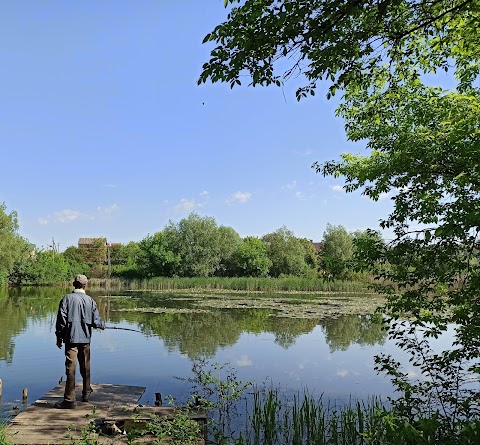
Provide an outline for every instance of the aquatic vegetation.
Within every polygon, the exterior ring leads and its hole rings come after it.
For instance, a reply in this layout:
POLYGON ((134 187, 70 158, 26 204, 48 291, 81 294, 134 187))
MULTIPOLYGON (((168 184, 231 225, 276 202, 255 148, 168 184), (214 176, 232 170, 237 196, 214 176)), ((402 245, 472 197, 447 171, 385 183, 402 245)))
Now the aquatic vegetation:
POLYGON ((225 277, 178 277, 174 278, 156 277, 149 279, 136 279, 128 280, 116 278, 107 279, 95 278, 90 280, 89 287, 95 289, 117 289, 174 291, 180 289, 192 289, 212 291, 221 290, 234 290, 250 292, 358 292, 366 293, 370 292, 368 288, 369 283, 364 282, 335 280, 328 281, 317 278, 311 278, 290 276, 275 278, 237 277, 233 278, 225 277))

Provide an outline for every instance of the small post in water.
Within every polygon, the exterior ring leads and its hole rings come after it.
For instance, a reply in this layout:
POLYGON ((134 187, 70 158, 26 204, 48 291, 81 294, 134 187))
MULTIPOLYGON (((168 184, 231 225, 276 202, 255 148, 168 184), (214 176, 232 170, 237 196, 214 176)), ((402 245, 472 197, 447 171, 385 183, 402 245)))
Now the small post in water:
POLYGON ((24 388, 22 392, 22 402, 23 404, 27 404, 28 394, 28 389, 26 388, 24 388))
POLYGON ((159 407, 162 406, 162 398, 161 393, 157 392, 155 394, 155 406, 159 407))

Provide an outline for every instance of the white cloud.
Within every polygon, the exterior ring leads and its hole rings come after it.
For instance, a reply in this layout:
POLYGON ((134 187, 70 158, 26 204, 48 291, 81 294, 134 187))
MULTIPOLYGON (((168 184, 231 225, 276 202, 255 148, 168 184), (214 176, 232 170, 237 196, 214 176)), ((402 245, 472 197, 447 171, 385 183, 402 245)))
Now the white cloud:
POLYGON ((84 213, 80 211, 71 209, 65 209, 55 212, 51 215, 46 216, 37 218, 37 222, 42 225, 45 225, 53 223, 61 223, 59 224, 70 223, 81 219, 85 220, 86 219, 93 221, 98 217, 105 216, 110 216, 116 213, 120 208, 118 204, 112 204, 112 205, 105 207, 98 206, 95 213, 84 213))
POLYGON ((52 217, 52 221, 54 222, 65 223, 74 221, 78 219, 83 216, 84 216, 80 211, 69 209, 65 209, 60 211, 54 212, 54 216, 52 217))
POLYGON ((232 205, 235 204, 243 204, 249 201, 252 197, 252 193, 248 192, 246 192, 236 191, 228 200, 227 198, 227 203, 232 205))
POLYGON ((337 369, 336 375, 341 377, 345 377, 349 375, 350 374, 348 370, 344 369, 339 369, 338 371, 337 369))
POLYGON ((296 180, 294 180, 284 186, 282 186, 282 189, 293 190, 296 188, 297 184, 296 180))
POLYGON ((52 223, 67 223, 72 222, 82 217, 88 216, 79 211, 70 209, 66 209, 54 212, 53 215, 49 215, 45 217, 39 217, 37 220, 38 224, 45 225, 52 223))
POLYGON ((295 150, 292 152, 296 155, 303 157, 307 157, 313 154, 314 152, 314 150, 310 149, 307 149, 303 150, 295 150))
POLYGON ((335 192, 343 192, 344 190, 342 186, 340 185, 332 185, 334 186, 330 186, 330 189, 335 192))
POLYGON ((209 196, 209 192, 205 190, 201 192, 200 195, 202 197, 207 197, 209 196))
POLYGON ((296 191, 295 193, 295 197, 300 200, 304 200, 307 199, 304 193, 299 191, 296 191))
POLYGON ((252 360, 246 355, 242 355, 235 363, 237 367, 243 367, 252 366, 253 364, 252 360))
POLYGON ((120 208, 118 204, 115 203, 107 207, 100 207, 102 206, 97 207, 97 211, 102 215, 109 216, 117 212, 120 208))
POLYGON ((302 184, 302 190, 299 190, 298 184, 296 180, 292 180, 292 181, 281 187, 281 189, 290 192, 292 196, 296 199, 304 201, 316 197, 316 192, 317 186, 315 182, 310 182, 306 184, 302 184))
POLYGON ((182 198, 179 203, 174 206, 174 211, 178 213, 190 213, 196 209, 200 208, 204 205, 203 204, 198 202, 194 199, 182 198))

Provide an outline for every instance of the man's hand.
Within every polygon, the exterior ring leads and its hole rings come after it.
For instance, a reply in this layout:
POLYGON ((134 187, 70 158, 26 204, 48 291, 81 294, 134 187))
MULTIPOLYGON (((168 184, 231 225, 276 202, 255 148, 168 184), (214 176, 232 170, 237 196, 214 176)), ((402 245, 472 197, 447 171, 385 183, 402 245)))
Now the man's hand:
POLYGON ((62 347, 62 340, 61 338, 57 338, 56 345, 60 350, 62 347))

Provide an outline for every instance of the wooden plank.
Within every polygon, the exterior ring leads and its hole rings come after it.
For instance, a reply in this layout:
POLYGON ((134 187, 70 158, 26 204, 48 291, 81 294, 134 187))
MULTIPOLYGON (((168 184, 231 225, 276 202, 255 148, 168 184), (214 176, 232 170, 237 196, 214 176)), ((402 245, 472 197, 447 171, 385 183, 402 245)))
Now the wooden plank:
MULTIPOLYGON (((110 409, 120 409, 133 410, 139 400, 145 391, 145 387, 107 384, 92 384, 93 391, 88 402, 77 402, 76 409, 56 409, 53 404, 63 401, 64 385, 57 386, 16 416, 6 430, 7 436, 11 443, 20 445, 43 444, 62 444, 71 442, 71 438, 79 436, 83 427, 93 418, 106 418, 110 409)), ((82 387, 79 383, 76 388, 77 400, 81 400, 82 387)), ((120 443, 114 441, 101 443, 120 443)))
MULTIPOLYGON (((45 444, 55 445, 70 444, 81 437, 82 429, 92 420, 105 425, 118 423, 122 428, 135 427, 132 416, 145 423, 152 415, 161 416, 172 416, 177 408, 165 407, 138 406, 138 401, 145 391, 145 387, 105 384, 95 384, 88 403, 77 402, 77 407, 71 410, 65 409, 61 410, 54 408, 54 404, 63 400, 64 385, 57 386, 16 416, 6 430, 7 437, 12 444, 22 445, 45 444)), ((121 434, 113 436, 95 435, 95 439, 102 445, 118 445, 127 443, 127 437, 121 434)), ((205 411, 189 411, 190 418, 204 424, 207 418, 205 411)), ((157 440, 150 434, 137 439, 136 443, 152 443, 157 440)), ((80 383, 77 387, 77 400, 81 400, 81 388, 80 383)), ((204 437, 199 437, 198 444, 205 445, 204 437)), ((165 443, 169 443, 168 438, 165 443)))

